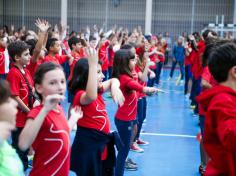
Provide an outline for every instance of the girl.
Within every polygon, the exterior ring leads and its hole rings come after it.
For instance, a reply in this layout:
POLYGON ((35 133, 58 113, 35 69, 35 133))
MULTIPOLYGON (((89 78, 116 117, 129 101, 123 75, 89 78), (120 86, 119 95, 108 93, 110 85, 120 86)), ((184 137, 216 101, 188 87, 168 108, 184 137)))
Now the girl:
POLYGON ((111 90, 111 94, 116 103, 117 103, 121 106, 123 104, 124 98, 120 89, 119 88, 119 81, 115 78, 102 82, 104 76, 102 72, 102 68, 100 62, 98 65, 98 58, 95 49, 90 49, 86 52, 88 52, 88 59, 82 58, 76 63, 72 78, 72 79, 69 83, 70 90, 75 95, 73 103, 73 106, 81 106, 84 113, 83 118, 78 121, 77 126, 77 130, 75 138, 72 146, 71 163, 71 170, 75 171, 78 176, 86 176, 90 175, 97 176, 103 176, 107 175, 102 168, 102 162, 106 157, 106 152, 103 156, 102 154, 108 141, 109 141, 108 136, 110 132, 110 123, 108 118, 106 109, 104 101, 102 97, 103 92, 109 89, 111 90))
POLYGON ((17 154, 15 150, 7 143, 7 139, 10 137, 11 131, 15 128, 16 120, 17 109, 17 105, 16 101, 12 98, 11 97, 10 88, 7 82, 2 80, 0 80, 0 98, 1 96, 0 103, 0 115, 1 113, 0 120, 0 130, 1 128, 0 137, 0 175, 3 176, 17 175, 18 176, 24 176, 23 167, 22 163, 17 154))
MULTIPOLYGON (((156 64, 150 60, 148 52, 143 52, 143 54, 139 56, 139 58, 135 68, 136 73, 137 71, 138 77, 138 81, 141 85, 145 86, 147 85, 148 77, 152 78, 151 79, 155 78, 155 73, 148 68, 151 66, 156 64)), ((146 113, 147 105, 146 94, 144 93, 140 93, 138 98, 137 113, 138 126, 137 127, 137 134, 133 144, 131 147, 131 149, 137 147, 137 144, 142 145, 148 145, 149 143, 140 139, 140 134, 142 127, 143 122, 146 118, 146 113)))
POLYGON ((28 114, 26 124, 20 136, 19 142, 19 146, 22 150, 26 150, 31 144, 35 152, 33 163, 33 168, 30 174, 31 176, 38 175, 69 175, 70 144, 69 139, 69 132, 77 121, 82 115, 80 108, 72 109, 71 116, 67 124, 64 113, 62 109, 59 105, 59 103, 64 97, 66 86, 66 82, 64 73, 61 67, 57 64, 48 62, 40 65, 37 70, 35 74, 34 80, 35 86, 36 91, 41 100, 42 104, 32 109, 28 114))
POLYGON ((136 63, 136 59, 134 54, 129 50, 125 49, 121 49, 115 53, 113 68, 113 77, 120 79, 120 84, 121 90, 125 97, 125 101, 123 106, 119 106, 115 116, 115 123, 119 134, 121 138, 124 145, 118 152, 117 161, 115 171, 115 176, 123 176, 124 172, 124 167, 126 158, 128 154, 130 147, 131 137, 133 125, 136 118, 137 110, 137 103, 138 99, 137 96, 136 91, 146 93, 153 93, 157 91, 157 88, 145 87, 143 86, 133 79, 132 72, 134 70, 136 63))
MULTIPOLYGON (((155 73, 148 67, 155 65, 155 63, 151 61, 150 62, 149 53, 145 52, 143 47, 141 48, 135 49, 134 45, 129 44, 125 44, 127 45, 123 45, 121 49, 126 49, 130 50, 133 54, 137 56, 138 60, 137 59, 137 64, 135 65, 135 69, 132 70, 132 75, 134 80, 140 83, 141 85, 146 86, 146 83, 148 79, 148 74, 151 79, 155 77, 155 73), (136 53, 139 49, 139 55, 136 55, 136 53)), ((139 152, 144 152, 144 150, 137 145, 136 141, 136 137, 139 138, 139 134, 142 126, 143 120, 145 119, 146 115, 146 97, 145 99, 146 94, 142 93, 139 93, 138 96, 137 119, 134 124, 133 131, 131 139, 132 143, 130 148, 132 151, 139 152)), ((139 144, 145 145, 146 144, 147 146, 147 142, 139 140, 138 139, 139 144)), ((126 166, 126 170, 127 168, 129 171, 129 167, 126 166)))

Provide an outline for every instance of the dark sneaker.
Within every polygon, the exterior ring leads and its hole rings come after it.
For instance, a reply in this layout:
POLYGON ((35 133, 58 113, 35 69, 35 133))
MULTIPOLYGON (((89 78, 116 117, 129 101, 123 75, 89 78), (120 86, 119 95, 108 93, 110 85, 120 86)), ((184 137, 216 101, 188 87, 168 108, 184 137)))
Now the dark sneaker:
POLYGON ((206 169, 206 167, 201 164, 199 167, 199 173, 202 175, 200 176, 204 176, 206 169))
POLYGON ((136 164, 132 159, 128 158, 127 158, 126 162, 127 162, 133 165, 137 166, 137 162, 136 164))
POLYGON ((125 162, 125 169, 129 171, 135 171, 139 168, 137 166, 132 164, 129 162, 125 162))
POLYGON ((139 145, 149 145, 149 142, 141 140, 142 139, 139 139, 135 142, 139 145))

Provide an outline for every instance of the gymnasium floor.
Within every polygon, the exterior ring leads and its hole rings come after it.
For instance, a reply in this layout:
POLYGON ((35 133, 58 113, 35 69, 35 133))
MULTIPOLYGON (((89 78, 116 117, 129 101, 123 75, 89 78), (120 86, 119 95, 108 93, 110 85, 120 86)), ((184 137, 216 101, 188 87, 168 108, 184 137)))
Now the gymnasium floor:
MULTIPOLYGON (((151 143, 147 146, 141 147, 145 150, 144 153, 137 153, 130 151, 129 157, 133 159, 138 165, 138 171, 125 171, 125 176, 198 176, 198 167, 200 162, 199 145, 195 137, 199 130, 198 125, 198 117, 193 117, 191 109, 189 107, 189 101, 183 96, 183 85, 177 86, 175 84, 175 80, 171 81, 166 81, 170 70, 163 70, 160 87, 168 93, 155 95, 151 97, 148 97, 147 118, 145 123, 143 126, 144 131, 141 136, 141 138, 151 143)), ((117 107, 110 98, 105 98, 108 112, 112 126, 112 130, 115 130, 114 117, 117 107)), ((67 109, 66 104, 63 108, 67 109)), ((177 69, 174 74, 177 75, 177 69)), ((71 136, 74 137, 74 131, 71 136)))

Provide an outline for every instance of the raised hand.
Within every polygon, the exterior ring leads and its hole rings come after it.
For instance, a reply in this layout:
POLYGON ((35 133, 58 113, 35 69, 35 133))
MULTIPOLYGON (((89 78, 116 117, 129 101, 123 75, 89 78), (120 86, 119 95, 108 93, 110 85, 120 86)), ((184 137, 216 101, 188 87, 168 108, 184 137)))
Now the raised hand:
POLYGON ((11 26, 11 31, 14 32, 15 28, 13 24, 11 26))
POLYGON ((148 67, 153 66, 156 64, 154 62, 150 60, 149 56, 146 57, 145 55, 146 59, 147 59, 146 63, 148 67))
POLYGON ((98 56, 97 51, 93 48, 88 48, 88 46, 85 50, 88 58, 88 62, 92 64, 98 64, 98 56))
POLYGON ((156 88, 156 93, 160 92, 161 93, 167 93, 167 92, 161 89, 156 88))
POLYGON ((90 34, 90 27, 88 25, 86 28, 86 33, 90 34))
POLYGON ((143 92, 147 94, 148 95, 153 95, 155 93, 161 92, 162 93, 166 93, 166 92, 160 89, 153 87, 144 87, 144 88, 143 92))
POLYGON ((93 30, 97 32, 98 30, 98 28, 96 24, 93 26, 93 30))
POLYGON ((47 32, 50 26, 51 25, 47 22, 49 21, 37 19, 35 23, 35 24, 39 29, 41 32, 47 32))
POLYGON ((74 122, 76 122, 83 117, 83 111, 82 111, 80 106, 77 106, 73 107, 70 111, 70 115, 71 113, 70 119, 73 119, 74 122))
POLYGON ((59 32, 59 28, 57 24, 54 26, 54 32, 58 33, 59 32))
POLYGON ((141 26, 138 26, 137 30, 139 34, 142 34, 142 30, 141 26))
POLYGON ((111 92, 112 98, 116 104, 119 104, 117 105, 122 106, 124 103, 125 99, 122 92, 119 88, 115 88, 117 89, 111 89, 111 92))
POLYGON ((59 102, 60 102, 65 99, 65 97, 61 95, 57 94, 52 94, 54 95, 48 95, 45 100, 44 107, 47 112, 48 112, 53 109, 55 109, 59 102))

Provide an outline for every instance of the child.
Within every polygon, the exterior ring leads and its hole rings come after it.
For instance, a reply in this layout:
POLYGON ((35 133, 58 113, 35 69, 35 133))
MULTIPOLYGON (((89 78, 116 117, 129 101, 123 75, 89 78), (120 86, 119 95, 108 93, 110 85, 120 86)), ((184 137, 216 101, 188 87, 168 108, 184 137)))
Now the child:
POLYGON ((108 51, 107 49, 110 43, 108 39, 107 41, 105 37, 101 37, 101 38, 98 51, 99 57, 99 59, 102 63, 102 71, 105 77, 104 76, 104 80, 107 80, 107 76, 109 64, 108 55, 108 51))
POLYGON ((0 130, 1 128, 0 135, 0 159, 1 157, 0 164, 0 175, 3 176, 17 175, 18 176, 24 176, 23 167, 21 161, 16 153, 16 152, 7 142, 7 140, 10 136, 12 130, 14 130, 17 111, 17 104, 15 100, 10 97, 11 96, 9 84, 6 81, 0 80, 0 98, 1 96, 0 103, 0 130))
POLYGON ((65 63, 68 59, 69 65, 71 65, 74 59, 72 56, 68 55, 61 55, 61 56, 59 55, 60 45, 60 41, 58 39, 54 38, 49 38, 51 39, 48 39, 46 46, 47 52, 48 50, 48 55, 44 58, 44 62, 53 62, 57 64, 61 64, 65 63))
POLYGON ((7 46, 7 38, 3 36, 0 36, 0 79, 6 79, 7 74, 9 71, 9 64, 10 62, 8 52, 6 48, 7 46))
POLYGON ((80 58, 84 57, 83 53, 80 53, 81 50, 83 46, 82 47, 82 43, 81 39, 74 36, 73 36, 68 40, 68 44, 71 50, 71 54, 74 59, 71 65, 70 66, 70 74, 68 80, 69 81, 71 80, 74 67, 76 63, 80 58))
POLYGON ((42 103, 41 105, 35 107, 29 112, 25 126, 20 135, 19 142, 19 146, 22 151, 26 150, 31 144, 35 152, 33 163, 33 168, 30 174, 31 176, 42 175, 69 175, 70 146, 70 138, 69 133, 72 128, 76 123, 78 119, 82 117, 82 113, 79 108, 73 109, 71 113, 72 115, 67 123, 64 113, 62 109, 59 105, 59 103, 64 97, 66 86, 66 82, 64 73, 60 65, 49 62, 40 65, 36 71, 34 79, 35 87, 37 93, 42 103))
POLYGON ((176 65, 178 62, 180 69, 181 74, 180 79, 182 83, 184 76, 184 63, 185 53, 185 49, 183 45, 184 41, 184 38, 183 37, 179 37, 176 44, 173 49, 173 60, 170 74, 169 79, 172 79, 176 65))
MULTIPOLYGON (((76 63, 80 58, 84 57, 84 53, 82 52, 81 52, 83 47, 82 43, 82 39, 79 38, 75 36, 73 36, 68 40, 68 44, 71 50, 71 55, 74 59, 72 63, 70 65, 70 73, 68 79, 68 83, 72 78, 72 76, 74 68, 76 63)), ((70 91, 69 89, 68 94, 68 103, 70 103, 70 105, 68 110, 68 114, 70 117, 70 110, 72 106, 73 100, 73 96, 70 91)))
POLYGON ((136 92, 153 93, 158 90, 155 88, 141 86, 137 81, 133 79, 132 72, 134 70, 136 63, 136 59, 134 54, 130 50, 122 49, 116 52, 115 54, 113 68, 113 77, 118 78, 120 81, 122 93, 124 93, 125 101, 123 106, 119 106, 115 116, 115 123, 119 134, 121 138, 124 145, 118 152, 117 161, 115 171, 115 176, 123 176, 124 170, 125 161, 128 155, 130 148, 131 138, 133 126, 136 119, 137 109, 137 104, 138 98, 136 92))
POLYGON ((105 104, 102 95, 102 93, 109 89, 111 90, 111 94, 113 98, 119 105, 123 105, 124 98, 119 88, 119 81, 115 78, 102 82, 104 77, 101 66, 98 62, 98 58, 96 53, 94 49, 88 49, 88 59, 82 58, 76 63, 72 78, 69 85, 71 92, 75 95, 73 103, 73 106, 81 106, 84 113, 83 118, 78 121, 77 126, 77 130, 75 138, 72 146, 71 163, 71 170, 75 171, 78 176, 86 176, 90 175, 97 176, 105 176, 106 174, 102 168, 102 160, 106 160, 106 156, 102 155, 102 151, 103 152, 108 141, 108 135, 110 132, 110 124, 109 119, 107 115, 105 104))
POLYGON ((225 175, 232 176, 236 175, 236 164, 235 160, 236 138, 235 136, 236 132, 235 114, 236 90, 236 45, 229 42, 220 46, 219 46, 211 52, 208 63, 209 69, 215 79, 219 84, 219 85, 212 88, 201 93, 197 100, 202 105, 206 112, 205 120, 204 137, 203 143, 206 151, 210 158, 209 162, 207 164, 205 175, 208 176, 225 175))
POLYGON ((90 35, 89 40, 89 47, 90 47, 94 49, 98 48, 97 47, 97 43, 98 43, 96 38, 94 36, 90 35))
MULTIPOLYGON (((203 67, 203 71, 201 77, 201 90, 202 92, 212 88, 213 87, 217 85, 217 83, 212 75, 209 70, 208 65, 208 59, 214 49, 220 46, 221 45, 229 42, 228 40, 210 39, 208 39, 206 43, 206 47, 202 57, 203 67)), ((204 139, 204 129, 205 113, 206 115, 205 109, 207 108, 203 108, 200 103, 199 106, 199 119, 202 138, 203 139, 200 143, 201 162, 201 165, 199 166, 199 170, 202 175, 204 175, 206 165, 209 159, 206 152, 205 153, 204 147, 202 142, 204 139)))
POLYGON ((30 56, 28 46, 25 42, 21 41, 16 41, 18 42, 11 43, 8 47, 8 51, 10 56, 13 61, 14 65, 10 70, 7 77, 7 80, 10 84, 12 97, 17 101, 18 105, 18 111, 16 119, 16 129, 12 134, 12 145, 16 150, 23 163, 24 167, 24 170, 26 170, 28 166, 28 164, 27 151, 23 152, 19 149, 18 144, 18 139, 20 134, 22 130, 25 125, 26 119, 26 117, 28 113, 33 106, 34 100, 33 91, 33 81, 29 72, 25 67, 26 66, 30 63, 30 56))
MULTIPOLYGON (((138 75, 138 81, 141 85, 146 86, 147 84, 148 78, 148 74, 150 78, 154 78, 155 77, 155 73, 148 68, 156 63, 152 62, 148 56, 149 55, 146 51, 142 54, 144 55, 139 57, 137 64, 135 68, 136 71, 138 75)), ((138 123, 137 134, 135 138, 134 145, 134 146, 141 145, 148 145, 149 143, 140 139, 140 134, 142 127, 143 122, 146 118, 146 113, 147 105, 146 94, 144 93, 140 93, 139 95, 137 109, 137 115, 138 123)), ((132 150, 132 145, 131 148, 132 150)))
MULTIPOLYGON (((132 72, 132 75, 135 81, 136 80, 140 84, 144 86, 146 86, 146 81, 147 83, 149 73, 150 73, 150 77, 153 78, 155 77, 155 73, 149 69, 149 67, 155 65, 155 63, 150 61, 149 57, 149 53, 143 50, 139 52, 138 60, 137 61, 137 65, 136 63, 135 68, 132 72), (148 60, 148 62, 145 61, 148 60)), ((144 152, 144 150, 137 145, 136 140, 137 139, 139 139, 139 134, 141 130, 143 120, 145 119, 146 115, 146 98, 143 98, 147 95, 144 93, 139 93, 138 96, 137 115, 137 119, 135 123, 134 124, 133 133, 131 139, 132 142, 130 150, 137 152, 144 152)), ((135 47, 130 44, 126 44, 122 46, 121 49, 127 49, 131 51, 132 53, 133 54, 137 56, 135 47)), ((145 144, 145 141, 138 140, 139 143, 145 144)), ((127 170, 130 167, 126 167, 127 170)))

